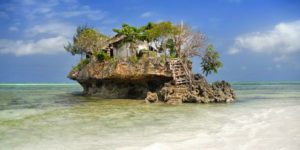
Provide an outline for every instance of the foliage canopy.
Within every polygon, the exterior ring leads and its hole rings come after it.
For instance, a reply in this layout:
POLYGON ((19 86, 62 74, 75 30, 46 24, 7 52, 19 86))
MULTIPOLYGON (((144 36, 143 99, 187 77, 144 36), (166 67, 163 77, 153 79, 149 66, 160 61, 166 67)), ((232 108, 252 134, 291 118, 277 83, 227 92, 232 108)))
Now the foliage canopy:
POLYGON ((215 49, 213 46, 214 45, 208 45, 207 49, 206 47, 205 53, 202 59, 201 65, 203 73, 207 76, 209 74, 213 73, 217 73, 219 68, 223 67, 223 65, 221 61, 218 59, 220 58, 219 54, 215 49))
MULTIPOLYGON (((223 66, 222 62, 219 59, 219 53, 214 49, 213 45, 208 45, 204 52, 202 50, 206 44, 206 37, 202 33, 194 31, 190 26, 182 24, 180 25, 175 25, 170 22, 162 22, 156 23, 150 22, 143 26, 139 27, 131 26, 127 24, 123 24, 120 29, 112 29, 118 35, 125 35, 123 41, 124 42, 128 42, 130 45, 131 54, 137 53, 136 50, 138 41, 146 41, 146 43, 159 51, 159 52, 164 51, 165 58, 169 57, 174 58, 178 57, 184 60, 197 56, 202 59, 201 63, 202 71, 206 75, 213 73, 217 73, 219 68, 223 66), (169 52, 167 55, 167 51, 169 52)), ((109 37, 99 32, 93 28, 85 26, 79 26, 77 29, 72 42, 69 42, 64 48, 73 55, 78 54, 94 54, 98 61, 103 61, 109 59, 109 54, 103 51, 109 40, 109 37)), ((134 62, 135 62, 135 58, 129 58, 134 62)))
POLYGON ((96 57, 98 61, 102 62, 103 61, 109 60, 110 58, 110 56, 106 53, 104 51, 100 50, 101 51, 97 51, 95 54, 96 57))
POLYGON ((77 54, 81 54, 89 52, 97 51, 98 50, 104 45, 108 38, 107 36, 99 32, 93 28, 92 28, 85 26, 79 26, 76 31, 76 33, 73 38, 73 43, 70 43, 69 41, 68 45, 65 46, 65 49, 73 55, 77 54))

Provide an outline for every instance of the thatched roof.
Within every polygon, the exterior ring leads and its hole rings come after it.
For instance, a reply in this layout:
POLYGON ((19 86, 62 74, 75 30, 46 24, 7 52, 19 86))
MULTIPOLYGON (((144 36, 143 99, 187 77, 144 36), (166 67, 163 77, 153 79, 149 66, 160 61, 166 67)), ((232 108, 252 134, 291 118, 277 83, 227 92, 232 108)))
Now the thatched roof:
POLYGON ((123 40, 123 39, 127 36, 118 34, 113 37, 107 40, 105 44, 104 48, 107 48, 109 45, 117 43, 123 40))
POLYGON ((127 36, 124 35, 117 35, 108 40, 108 44, 113 44, 118 42, 122 40, 127 36))

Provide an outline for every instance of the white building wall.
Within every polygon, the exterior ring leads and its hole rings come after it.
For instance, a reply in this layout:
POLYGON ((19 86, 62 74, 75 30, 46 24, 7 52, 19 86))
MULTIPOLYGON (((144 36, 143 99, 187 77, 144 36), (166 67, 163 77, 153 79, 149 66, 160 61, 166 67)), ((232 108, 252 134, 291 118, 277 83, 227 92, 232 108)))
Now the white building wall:
POLYGON ((137 52, 140 52, 142 50, 148 50, 149 48, 148 43, 145 41, 141 42, 140 42, 137 47, 137 52))
POLYGON ((130 51, 130 44, 128 43, 123 44, 121 47, 120 47, 114 50, 115 51, 114 54, 115 52, 115 57, 126 57, 131 56, 130 51))

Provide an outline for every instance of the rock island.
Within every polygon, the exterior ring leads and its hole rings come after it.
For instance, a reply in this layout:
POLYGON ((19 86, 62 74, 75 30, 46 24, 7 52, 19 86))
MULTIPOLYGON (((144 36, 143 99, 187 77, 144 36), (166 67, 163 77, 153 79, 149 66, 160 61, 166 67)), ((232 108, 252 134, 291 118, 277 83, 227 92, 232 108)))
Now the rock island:
POLYGON ((191 27, 182 23, 178 25, 168 22, 150 23, 144 26, 136 27, 125 24, 119 29, 112 29, 116 34, 110 38, 91 27, 83 26, 78 27, 72 42, 68 43, 64 48, 73 55, 77 54, 81 55, 81 59, 79 63, 73 67, 68 76, 69 78, 78 82, 84 89, 83 94, 93 96, 112 99, 142 99, 149 103, 154 103, 163 102, 169 104, 194 103, 231 102, 235 100, 235 94, 229 83, 224 81, 218 81, 210 84, 204 77, 212 73, 217 73, 222 64, 219 60, 219 54, 211 44, 207 44, 206 36, 199 32, 193 31, 191 27), (192 74, 192 63, 191 58, 196 57, 202 60, 198 66, 202 68, 203 74, 192 74))

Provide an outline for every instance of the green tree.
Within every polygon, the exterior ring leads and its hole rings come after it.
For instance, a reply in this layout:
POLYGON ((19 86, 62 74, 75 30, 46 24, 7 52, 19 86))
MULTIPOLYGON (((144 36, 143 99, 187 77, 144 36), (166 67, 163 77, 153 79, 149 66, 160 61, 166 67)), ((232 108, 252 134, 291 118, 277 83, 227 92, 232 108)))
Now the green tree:
POLYGON ((136 42, 136 40, 138 40, 140 36, 140 30, 137 28, 133 26, 131 26, 127 24, 123 24, 121 29, 113 29, 114 32, 121 35, 125 35, 126 36, 125 41, 128 42, 136 42))
POLYGON ((152 41, 151 40, 148 36, 147 33, 147 31, 153 28, 155 24, 156 23, 148 22, 145 26, 141 26, 139 29, 139 33, 140 31, 139 35, 139 39, 143 41, 147 41, 148 43, 152 41))
POLYGON ((172 55, 177 56, 174 51, 175 51, 175 47, 174 42, 175 36, 176 36, 180 33, 180 29, 175 25, 174 25, 170 22, 166 22, 154 23, 150 22, 144 26, 142 26, 138 28, 127 24, 123 24, 121 29, 114 29, 112 30, 118 34, 127 36, 126 37, 124 42, 129 42, 131 46, 130 45, 131 49, 135 50, 137 41, 147 41, 148 43, 153 42, 155 43, 155 47, 166 52, 165 50, 168 48, 172 51, 172 55))
POLYGON ((141 29, 137 28, 133 26, 131 26, 127 24, 123 24, 121 29, 113 29, 113 31, 120 35, 125 35, 124 43, 125 42, 131 43, 130 44, 131 53, 136 53, 137 41, 140 40, 141 36, 141 29))
POLYGON ((219 54, 211 44, 206 48, 203 58, 202 56, 202 60, 201 65, 203 73, 207 76, 209 74, 213 73, 217 73, 219 68, 223 67, 223 65, 221 61, 218 59, 220 58, 219 54))
POLYGON ((92 28, 85 26, 79 26, 76 31, 76 33, 73 37, 73 42, 69 42, 65 47, 65 49, 73 55, 77 54, 81 54, 88 53, 88 52, 93 53, 96 51, 100 50, 104 45, 108 38, 106 35, 100 33, 96 30, 93 28, 92 28))
POLYGON ((172 55, 176 55, 174 52, 175 49, 174 44, 174 40, 176 35, 180 34, 180 29, 176 26, 174 25, 170 22, 159 22, 161 23, 152 24, 148 25, 148 29, 144 31, 145 37, 147 37, 148 41, 153 41, 158 49, 165 52, 165 57, 166 55, 166 51, 168 47, 172 52, 172 55), (150 25, 150 29, 149 27, 150 25))
POLYGON ((158 23, 150 25, 151 28, 147 28, 149 29, 145 30, 145 34, 149 41, 156 41, 160 43, 161 44, 166 44, 167 40, 169 39, 173 39, 174 37, 175 36, 179 34, 180 32, 179 28, 171 23, 172 22, 161 22, 159 23, 158 23))
POLYGON ((166 43, 166 48, 168 48, 170 52, 170 57, 174 58, 178 57, 178 55, 175 48, 175 43, 173 39, 168 39, 166 43))

